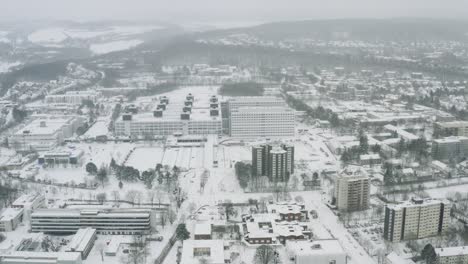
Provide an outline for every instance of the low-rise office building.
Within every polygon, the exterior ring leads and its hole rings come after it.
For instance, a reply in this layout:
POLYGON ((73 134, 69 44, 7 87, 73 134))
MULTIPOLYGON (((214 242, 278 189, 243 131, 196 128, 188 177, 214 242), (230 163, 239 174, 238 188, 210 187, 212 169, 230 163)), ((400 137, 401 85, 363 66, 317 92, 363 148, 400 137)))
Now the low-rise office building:
POLYGON ((458 247, 436 248, 435 247, 436 259, 436 263, 439 264, 453 264, 464 263, 468 263, 468 247, 462 246, 458 247))
POLYGON ((68 164, 75 165, 80 164, 82 156, 83 156, 83 151, 79 149, 63 149, 61 150, 52 150, 41 154, 38 158, 38 163, 42 165, 43 164, 51 165, 68 164))
POLYGON ((308 264, 312 263, 317 264, 346 264, 347 256, 339 241, 334 239, 329 240, 301 241, 290 241, 286 242, 287 253, 290 259, 296 264, 308 264))
POLYGON ((23 214, 24 210, 21 208, 6 208, 0 215, 0 232, 9 232, 14 231, 21 222, 22 222, 23 218, 23 214))
POLYGON ((35 193, 31 193, 29 194, 24 194, 22 195, 13 202, 11 206, 13 208, 19 208, 24 209, 24 215, 26 219, 29 219, 29 217, 32 211, 39 208, 44 208, 46 205, 46 200, 44 195, 35 193))
POLYGON ((285 245, 286 241, 306 240, 311 238, 312 232, 309 230, 306 222, 290 221, 283 221, 278 213, 269 213, 265 214, 259 214, 247 215, 243 217, 242 231, 244 235, 245 242, 255 245, 262 244, 274 244, 278 245, 281 244, 285 245))
POLYGON ((94 245, 95 241, 97 238, 97 233, 96 229, 90 228, 82 228, 77 231, 77 232, 72 239, 65 251, 68 252, 77 252, 81 254, 81 259, 86 259, 89 254, 89 253, 94 245))
POLYGON ((43 209, 34 211, 31 215, 30 226, 31 232, 57 233, 58 234, 76 233, 78 229, 90 227, 96 229, 98 234, 121 235, 125 235, 149 233, 151 225, 151 211, 147 210, 117 209, 43 209))
POLYGON ((58 117, 44 118, 39 118, 34 120, 24 127, 18 130, 10 137, 9 142, 14 149, 18 151, 50 151, 59 144, 63 143, 66 138, 71 137, 79 126, 83 124, 84 120, 82 117, 68 116, 56 116, 58 117))
POLYGON ((450 219, 450 211, 452 206, 448 201, 429 199, 418 199, 414 198, 401 204, 388 204, 385 209, 384 230, 384 239, 395 242, 412 239, 417 239, 440 235, 447 230, 450 219))
POLYGON ((5 264, 67 264, 82 264, 81 254, 76 252, 38 252, 20 251, 16 251, 10 254, 0 255, 0 263, 5 264))
POLYGON ((223 240, 189 240, 191 239, 183 241, 183 246, 181 258, 181 264, 197 264, 201 263, 201 259, 207 260, 206 264, 207 263, 214 264, 220 264, 229 263, 230 258, 229 254, 225 254, 225 248, 226 250, 225 244, 223 240))
POLYGON ((66 104, 79 105, 83 103, 83 101, 87 100, 92 102, 95 103, 101 94, 101 93, 94 91, 69 91, 64 94, 51 95, 47 95, 45 98, 45 102, 48 104, 66 104))
POLYGON ((123 114, 120 119, 115 122, 115 134, 118 136, 130 136, 134 137, 141 136, 166 136, 175 134, 190 135, 222 134, 222 122, 221 111, 216 97, 206 98, 195 98, 191 95, 188 95, 185 100, 164 98, 160 98, 156 109, 151 113, 140 113, 136 114, 128 113, 123 114))
POLYGON ((307 215, 307 211, 304 204, 297 203, 291 202, 292 203, 285 202, 283 203, 271 203, 267 205, 267 211, 270 213, 274 214, 278 214, 280 221, 306 221, 308 217, 307 215))

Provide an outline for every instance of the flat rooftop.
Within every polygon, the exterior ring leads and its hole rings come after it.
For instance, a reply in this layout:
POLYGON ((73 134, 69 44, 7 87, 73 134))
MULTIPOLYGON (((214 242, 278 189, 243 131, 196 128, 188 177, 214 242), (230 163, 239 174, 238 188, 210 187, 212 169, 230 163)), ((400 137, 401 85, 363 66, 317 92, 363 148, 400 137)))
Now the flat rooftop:
POLYGON ((468 247, 462 246, 458 247, 453 247, 439 248, 435 248, 435 252, 438 256, 447 257, 451 256, 468 255, 468 247))
POLYGON ((224 240, 184 240, 183 243, 182 255, 181 259, 181 263, 186 264, 200 264, 200 258, 206 258, 208 261, 208 263, 225 263, 224 244, 224 240), (205 248, 203 249, 209 248, 209 256, 199 256, 201 257, 194 256, 194 250, 197 248, 205 248))
MULTIPOLYGON (((170 103, 166 104, 166 109, 162 111, 162 117, 153 117, 153 111, 156 110, 156 106, 151 112, 140 113, 132 115, 132 122, 176 122, 181 121, 181 114, 184 114, 183 109, 185 106, 185 96, 181 97, 176 97, 178 98, 168 97, 170 103)), ((190 114, 190 121, 222 121, 221 112, 221 108, 218 100, 217 104, 218 116, 210 116, 210 110, 212 109, 210 106, 211 102, 210 101, 211 97, 207 96, 201 96, 199 97, 195 96, 193 102, 192 100, 191 112, 186 112, 190 114)), ((158 105, 160 101, 155 104, 158 105)))
POLYGON ((66 250, 67 251, 72 251, 81 252, 85 250, 87 246, 93 238, 96 233, 96 229, 90 228, 80 228, 74 236, 71 241, 66 250))
POLYGON ((13 202, 12 206, 18 206, 27 207, 33 204, 36 200, 45 198, 42 195, 33 193, 29 193, 31 194, 24 194, 22 195, 17 199, 13 202))
POLYGON ((414 198, 407 201, 397 204, 388 204, 387 207, 394 210, 400 210, 404 208, 417 207, 427 206, 441 204, 449 204, 449 202, 445 200, 433 199, 416 199, 414 198))
POLYGON ((245 107, 240 107, 232 111, 233 112, 246 113, 260 112, 259 113, 265 112, 272 113, 283 113, 288 112, 293 113, 296 111, 288 107, 284 107, 278 106, 271 107, 265 106, 266 107, 260 106, 247 106, 245 107))
POLYGON ((0 215, 0 221, 10 221, 16 218, 23 213, 24 209, 20 208, 6 208, 0 215))
POLYGON ((31 217, 43 217, 54 216, 61 217, 59 216, 79 217, 82 215, 92 215, 96 217, 127 217, 131 216, 134 217, 149 217, 151 213, 147 210, 145 210, 118 209, 108 210, 104 209, 100 210, 85 209, 79 210, 81 209, 40 209, 34 211, 31 215, 31 217))
POLYGON ((286 244, 288 251, 292 251, 296 255, 308 256, 329 255, 340 255, 338 254, 344 255, 346 254, 341 245, 339 241, 334 239, 328 240, 303 241, 287 241, 286 244))
POLYGON ((42 118, 34 120, 24 127, 15 132, 15 135, 22 135, 26 134, 35 135, 47 135, 54 134, 60 130, 66 125, 73 121, 74 117, 58 117, 56 118, 42 118))
POLYGON ((13 263, 20 263, 24 264, 31 263, 37 264, 38 263, 64 262, 71 263, 76 263, 81 260, 81 254, 77 252, 38 252, 20 251, 16 251, 6 255, 0 255, 0 257, 4 262, 13 263))
POLYGON ((455 128, 464 127, 468 127, 468 121, 452 121, 450 122, 437 122, 436 124, 442 127, 447 128, 455 128))

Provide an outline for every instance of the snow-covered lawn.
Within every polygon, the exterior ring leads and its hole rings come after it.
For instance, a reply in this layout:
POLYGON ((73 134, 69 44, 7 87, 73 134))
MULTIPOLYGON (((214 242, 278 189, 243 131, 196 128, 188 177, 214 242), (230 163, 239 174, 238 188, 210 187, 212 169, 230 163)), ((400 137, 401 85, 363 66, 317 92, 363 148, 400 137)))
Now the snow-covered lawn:
POLYGON ((90 46, 90 50, 95 54, 102 54, 129 49, 137 46, 143 43, 143 41, 141 40, 121 40, 119 41, 115 41, 103 43, 93 44, 90 46))

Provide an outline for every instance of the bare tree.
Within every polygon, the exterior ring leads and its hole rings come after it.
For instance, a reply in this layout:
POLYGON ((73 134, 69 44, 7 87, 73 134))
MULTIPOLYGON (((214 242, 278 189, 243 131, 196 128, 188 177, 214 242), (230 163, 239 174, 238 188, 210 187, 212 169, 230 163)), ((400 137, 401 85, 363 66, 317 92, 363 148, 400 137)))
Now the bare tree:
POLYGON ((101 262, 104 262, 104 252, 105 246, 103 242, 100 242, 96 244, 96 248, 100 254, 101 258, 101 262))
POLYGON ((139 194, 139 192, 135 190, 129 190, 126 195, 126 200, 133 204, 132 205, 132 206, 134 205, 138 194, 139 194))
POLYGON ((263 245, 259 247, 258 247, 255 253, 254 258, 254 263, 257 264, 271 264, 276 263, 274 264, 280 263, 276 252, 273 247, 272 247, 268 245, 263 245))
POLYGON ((96 194, 98 195, 96 196, 99 203, 103 204, 106 199, 107 196, 106 193, 98 193, 100 194, 96 194))
POLYGON ((118 191, 112 191, 112 195, 114 202, 118 203, 118 202, 120 199, 120 192, 118 191))
POLYGON ((123 259, 124 264, 137 264, 146 263, 146 258, 148 254, 148 250, 147 252, 145 237, 141 235, 133 235, 132 239, 131 248, 127 256, 128 257, 123 259))

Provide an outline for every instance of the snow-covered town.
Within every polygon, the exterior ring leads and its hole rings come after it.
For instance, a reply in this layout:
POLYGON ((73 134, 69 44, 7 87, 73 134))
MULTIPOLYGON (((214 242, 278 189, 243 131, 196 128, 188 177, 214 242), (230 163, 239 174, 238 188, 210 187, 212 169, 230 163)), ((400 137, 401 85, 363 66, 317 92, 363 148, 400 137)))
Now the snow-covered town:
POLYGON ((468 25, 467 21, 437 20, 369 20, 310 20, 234 26, 136 21, 0 23, 0 264, 6 264, 225 264, 468 264, 468 25))

